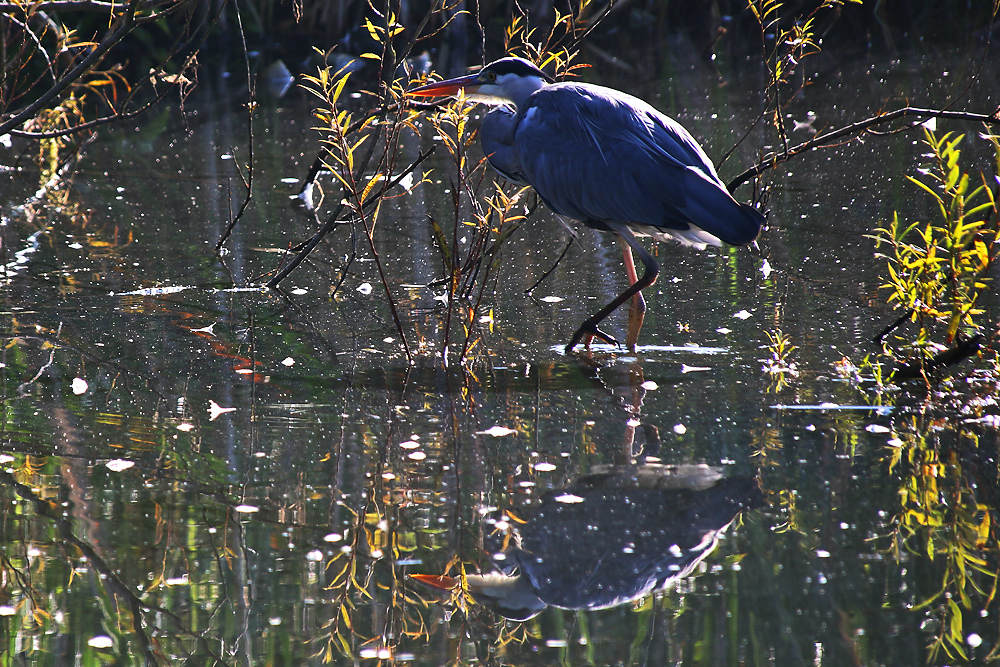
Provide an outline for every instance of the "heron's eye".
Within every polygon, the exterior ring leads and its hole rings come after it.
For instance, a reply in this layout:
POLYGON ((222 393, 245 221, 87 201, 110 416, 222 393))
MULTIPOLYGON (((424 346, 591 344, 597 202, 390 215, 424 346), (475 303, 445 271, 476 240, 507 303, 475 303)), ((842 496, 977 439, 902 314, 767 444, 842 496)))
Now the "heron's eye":
POLYGON ((486 73, 486 80, 491 83, 496 81, 497 77, 497 76, 494 72, 490 71, 489 71, 487 72, 486 73))

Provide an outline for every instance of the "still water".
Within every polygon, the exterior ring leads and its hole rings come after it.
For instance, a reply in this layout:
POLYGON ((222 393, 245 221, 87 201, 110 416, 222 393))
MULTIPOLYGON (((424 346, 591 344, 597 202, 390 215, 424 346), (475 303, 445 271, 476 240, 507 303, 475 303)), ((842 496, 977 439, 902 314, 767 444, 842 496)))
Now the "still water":
MULTIPOLYGON (((987 657, 1000 639, 994 595, 998 409, 992 351, 964 363, 941 385, 881 389, 861 367, 874 335, 893 319, 871 231, 894 214, 914 221, 934 211, 906 177, 922 165, 920 133, 868 138, 788 162, 773 172, 768 224, 756 248, 692 251, 660 244, 661 282, 646 292, 649 310, 636 353, 596 345, 592 354, 561 352, 576 326, 625 286, 615 241, 584 228, 550 277, 530 295, 524 292, 554 264, 570 233, 542 207, 505 240, 498 263, 464 300, 449 300, 439 284, 445 263, 430 220, 449 230, 460 249, 474 240, 453 222, 451 166, 440 151, 429 164, 428 181, 388 202, 375 231, 376 262, 363 231, 339 226, 277 292, 257 288, 318 225, 289 204, 318 147, 306 95, 261 103, 254 115, 254 200, 219 256, 212 250, 242 199, 248 128, 240 94, 224 77, 207 73, 182 122, 173 108, 130 131, 108 131, 87 149, 74 181, 57 198, 36 199, 37 175, 26 169, 3 189, 4 315, 0 627, 2 664, 359 664, 884 665, 949 664, 987 657), (491 579, 468 599, 412 578, 500 572, 512 603, 491 579), (778 331, 794 346, 780 369, 769 361, 778 331), (388 307, 382 273, 400 316, 398 328, 388 307)), ((971 64, 960 58, 905 62, 830 63, 786 110, 794 142, 902 100, 929 107, 943 102, 971 64)), ((727 151, 754 121, 760 92, 753 83, 684 65, 667 80, 629 88, 682 121, 716 158, 727 151)), ((720 167, 724 180, 751 164, 764 143, 751 137, 720 167)), ((997 103, 996 71, 983 73, 969 107, 991 111, 997 103)), ((971 127, 966 130, 971 172, 992 169, 971 127)), ((435 141, 427 124, 420 136, 402 137, 405 162, 435 141)), ((623 337, 624 311, 607 324, 623 337)), ((330 179, 320 182, 331 202, 338 190, 330 179)))

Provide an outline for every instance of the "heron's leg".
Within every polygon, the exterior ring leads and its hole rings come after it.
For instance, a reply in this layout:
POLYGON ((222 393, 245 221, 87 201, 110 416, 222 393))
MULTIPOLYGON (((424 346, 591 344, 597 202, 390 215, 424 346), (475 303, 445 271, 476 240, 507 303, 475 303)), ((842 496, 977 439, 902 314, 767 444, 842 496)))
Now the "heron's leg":
MULTIPOLYGON (((646 309, 646 303, 640 291, 635 293, 632 297, 629 313, 629 325, 626 346, 630 351, 634 351, 643 322, 646 309)), ((620 235, 619 237, 623 250, 624 262, 630 286, 635 284, 638 280, 631 248, 620 235)))
POLYGON ((637 254, 644 265, 645 269, 643 276, 597 313, 585 321, 576 332, 565 349, 568 354, 587 335, 598 337, 607 342, 617 344, 614 338, 600 331, 596 326, 601 322, 617 308, 647 287, 655 282, 659 271, 659 266, 650 253, 645 250, 632 233, 625 225, 605 222, 619 234, 631 251, 637 254))
MULTIPOLYGON (((630 351, 634 351, 640 329, 643 323, 646 306, 645 301, 640 292, 636 292, 632 297, 629 312, 629 325, 626 346, 630 351)), ((629 286, 634 285, 638 280, 636 269, 631 249, 621 236, 617 237, 623 248, 623 255, 629 286)), ((581 341, 585 347, 589 347, 595 335, 589 333, 584 335, 581 341)), ((613 339, 605 342, 617 344, 613 339)))

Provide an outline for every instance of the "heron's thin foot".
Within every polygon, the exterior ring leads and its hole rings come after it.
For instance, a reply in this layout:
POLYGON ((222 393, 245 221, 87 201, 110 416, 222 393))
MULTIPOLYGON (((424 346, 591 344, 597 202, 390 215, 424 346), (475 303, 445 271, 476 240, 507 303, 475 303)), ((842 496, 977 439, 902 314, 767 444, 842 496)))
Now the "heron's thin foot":
POLYGON ((601 331, 593 323, 585 322, 576 332, 565 349, 565 353, 568 354, 572 352, 574 347, 582 341, 587 336, 587 345, 589 348, 590 339, 597 338, 609 344, 621 348, 621 344, 612 336, 601 331))

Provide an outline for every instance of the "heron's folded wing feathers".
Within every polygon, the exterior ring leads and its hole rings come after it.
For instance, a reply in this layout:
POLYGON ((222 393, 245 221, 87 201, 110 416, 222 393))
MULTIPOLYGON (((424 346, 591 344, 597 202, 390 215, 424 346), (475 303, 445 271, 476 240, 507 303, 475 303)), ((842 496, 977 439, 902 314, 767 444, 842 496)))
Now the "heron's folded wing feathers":
POLYGON ((538 91, 522 114, 514 138, 524 176, 556 212, 581 220, 614 221, 681 233, 694 226, 719 239, 735 244, 747 243, 755 238, 763 218, 752 208, 735 201, 718 178, 709 159, 689 134, 678 124, 640 100, 608 89, 578 84, 559 84, 538 91))

